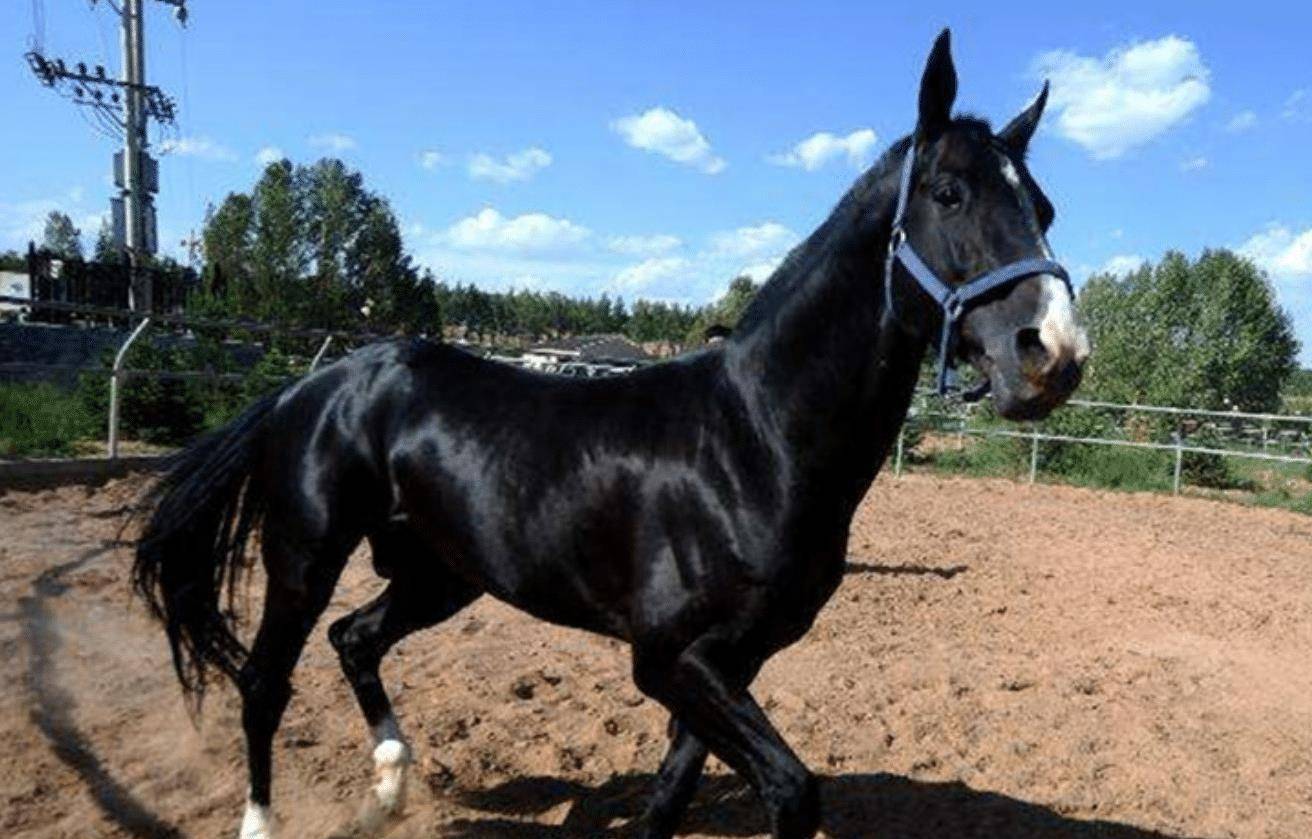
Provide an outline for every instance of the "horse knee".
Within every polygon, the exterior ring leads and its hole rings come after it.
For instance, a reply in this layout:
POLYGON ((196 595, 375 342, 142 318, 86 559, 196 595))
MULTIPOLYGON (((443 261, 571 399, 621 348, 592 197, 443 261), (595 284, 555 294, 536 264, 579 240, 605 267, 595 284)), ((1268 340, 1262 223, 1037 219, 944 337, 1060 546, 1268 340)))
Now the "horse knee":
POLYGON ((365 673, 376 667, 380 658, 362 636, 354 615, 349 615, 334 622, 328 630, 329 641, 337 653, 341 665, 348 676, 353 678, 358 674, 365 673))

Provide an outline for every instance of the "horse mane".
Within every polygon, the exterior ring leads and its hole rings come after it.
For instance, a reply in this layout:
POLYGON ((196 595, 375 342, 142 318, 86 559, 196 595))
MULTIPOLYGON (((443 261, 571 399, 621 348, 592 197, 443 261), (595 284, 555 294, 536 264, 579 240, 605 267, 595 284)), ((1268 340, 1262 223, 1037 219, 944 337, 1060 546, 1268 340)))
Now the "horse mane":
MULTIPOLYGON (((894 143, 860 176, 839 201, 828 217, 804 240, 793 248, 757 293, 742 315, 734 331, 736 335, 746 334, 772 319, 813 276, 818 265, 832 254, 839 244, 838 237, 850 230, 853 223, 879 205, 880 199, 886 196, 891 223, 891 203, 895 194, 883 186, 900 165, 911 139, 909 135, 894 143)), ((874 270, 883 272, 878 265, 874 270)))
MULTIPOLYGON (((753 331, 763 323, 768 323, 811 278, 818 264, 831 255, 839 243, 836 237, 851 230, 852 224, 865 214, 886 211, 880 199, 885 199, 891 225, 892 203, 895 199, 896 179, 912 136, 906 135, 890 145, 870 167, 860 176, 839 201, 828 217, 803 241, 794 247, 759 290, 741 317, 734 334, 741 335, 753 331)), ((980 132, 986 137, 993 137, 992 124, 985 118, 970 114, 961 114, 952 119, 953 128, 980 132)), ((883 233, 881 223, 868 227, 873 234, 883 233)), ((875 264, 878 282, 883 282, 881 265, 875 264)))

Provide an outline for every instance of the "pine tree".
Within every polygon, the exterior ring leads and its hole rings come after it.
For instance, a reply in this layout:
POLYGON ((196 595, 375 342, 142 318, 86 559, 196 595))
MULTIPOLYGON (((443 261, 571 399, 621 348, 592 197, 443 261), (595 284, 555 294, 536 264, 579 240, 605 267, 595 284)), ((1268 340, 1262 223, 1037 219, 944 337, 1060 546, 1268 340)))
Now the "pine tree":
POLYGON ((61 259, 83 259, 83 248, 81 240, 81 231, 77 229, 68 215, 56 210, 49 213, 44 226, 42 247, 61 259))

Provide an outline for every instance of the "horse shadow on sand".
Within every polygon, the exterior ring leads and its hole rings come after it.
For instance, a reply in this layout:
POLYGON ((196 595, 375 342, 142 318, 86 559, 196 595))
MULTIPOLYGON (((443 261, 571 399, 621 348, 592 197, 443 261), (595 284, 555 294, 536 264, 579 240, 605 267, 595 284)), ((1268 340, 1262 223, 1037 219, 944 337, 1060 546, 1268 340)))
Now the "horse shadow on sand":
MULTIPOLYGON (((824 834, 832 839, 1099 839, 1179 839, 1179 835, 1165 834, 1111 821, 1093 821, 1068 818, 1047 807, 992 792, 975 790, 959 782, 926 782, 884 773, 821 776, 824 834)), ((444 836, 462 839, 622 839, 635 838, 645 803, 655 779, 651 774, 629 774, 594 787, 550 777, 516 779, 488 789, 458 793, 459 803, 486 814, 457 821, 444 836), (524 821, 568 805, 563 821, 556 826, 524 821)), ((769 835, 768 819, 756 795, 735 775, 706 776, 680 832, 721 838, 769 835)))
MULTIPOLYGON (((997 793, 977 790, 959 782, 927 782, 884 773, 821 776, 824 832, 831 839, 1063 839, 1181 839, 1181 835, 1166 834, 1106 820, 1082 820, 1064 816, 1050 808, 997 793)), ((631 839, 637 836, 641 816, 656 778, 650 774, 627 774, 595 787, 551 777, 520 778, 488 789, 463 791, 455 795, 462 805, 483 814, 457 821, 445 835, 457 839, 631 839), (556 826, 527 821, 558 809, 567 811, 556 826)), ((723 774, 705 777, 680 831, 715 837, 749 837, 769 834, 768 817, 755 793, 737 776, 723 774)), ((968 570, 967 566, 934 567, 909 565, 883 565, 849 558, 847 573, 898 576, 924 576, 948 580, 968 570)))

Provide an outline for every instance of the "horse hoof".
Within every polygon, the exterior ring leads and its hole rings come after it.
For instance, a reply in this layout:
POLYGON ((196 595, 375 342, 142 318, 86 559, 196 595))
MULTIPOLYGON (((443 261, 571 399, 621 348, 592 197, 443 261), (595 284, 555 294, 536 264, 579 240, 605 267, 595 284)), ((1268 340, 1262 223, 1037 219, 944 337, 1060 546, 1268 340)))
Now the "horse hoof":
POLYGON ((268 807, 248 802, 239 832, 239 839, 273 839, 268 807))

